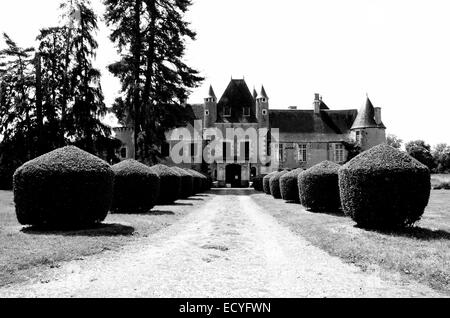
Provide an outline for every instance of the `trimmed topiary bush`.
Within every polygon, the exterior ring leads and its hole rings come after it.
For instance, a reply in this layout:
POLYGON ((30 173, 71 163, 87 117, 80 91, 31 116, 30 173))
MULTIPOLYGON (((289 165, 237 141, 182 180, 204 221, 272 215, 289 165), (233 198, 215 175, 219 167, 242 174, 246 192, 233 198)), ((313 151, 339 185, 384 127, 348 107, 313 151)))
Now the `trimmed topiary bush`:
POLYGON ((271 194, 270 185, 270 180, 274 174, 278 173, 278 170, 267 175, 263 178, 263 189, 264 193, 265 193, 269 195, 271 194))
POLYGON ((357 156, 339 170, 339 176, 340 194, 344 212, 351 217, 359 226, 367 228, 388 229, 412 225, 420 219, 429 200, 431 186, 429 169, 418 161, 407 154, 384 144, 375 147, 357 156))
POLYGON ((257 191, 262 192, 264 190, 263 187, 263 180, 266 175, 258 175, 253 178, 253 188, 257 191))
POLYGON ((90 226, 103 221, 107 215, 112 203, 114 174, 111 168, 105 161, 75 147, 70 146, 58 149, 28 162, 17 169, 13 177, 14 199, 18 221, 23 225, 42 226, 55 229, 78 228, 90 226))
POLYGON ((304 171, 304 170, 300 168, 295 170, 294 170, 283 175, 280 179, 280 189, 283 200, 290 202, 294 202, 299 203, 300 201, 299 197, 298 182, 298 177, 300 173, 304 171))
POLYGON ((160 180, 160 192, 159 197, 157 201, 158 205, 163 205, 172 204, 180 198, 181 184, 181 177, 179 173, 165 165, 159 164, 151 167, 150 169, 159 176, 160 180))
POLYGON ((135 160, 130 159, 117 164, 112 167, 115 175, 114 180, 114 193, 113 202, 111 210, 114 213, 144 213, 149 211, 156 205, 160 190, 160 177, 147 166, 135 160))
POLYGON ((183 169, 192 176, 193 180, 193 189, 194 195, 202 192, 203 179, 197 174, 197 171, 190 169, 183 169))
POLYGON ((206 177, 201 174, 198 172, 192 169, 184 169, 193 176, 194 188, 194 194, 198 194, 203 192, 205 187, 204 184, 205 181, 204 181, 206 177))
POLYGON ((182 199, 186 199, 193 195, 194 195, 194 177, 189 173, 183 169, 178 167, 172 167, 172 169, 179 173, 181 177, 181 185, 180 198, 182 199))
POLYGON ((289 172, 288 170, 283 170, 285 171, 278 172, 273 175, 270 179, 269 181, 270 191, 271 195, 276 199, 280 199, 282 198, 281 194, 280 185, 280 179, 281 177, 289 172))
POLYGON ((210 175, 206 175, 205 173, 206 181, 206 191, 208 191, 212 189, 213 185, 213 179, 210 175))
POLYGON ((338 171, 340 167, 338 164, 329 161, 325 161, 307 170, 300 173, 298 177, 299 198, 301 203, 307 210, 317 212, 335 212, 340 210, 340 201, 338 177, 338 171))

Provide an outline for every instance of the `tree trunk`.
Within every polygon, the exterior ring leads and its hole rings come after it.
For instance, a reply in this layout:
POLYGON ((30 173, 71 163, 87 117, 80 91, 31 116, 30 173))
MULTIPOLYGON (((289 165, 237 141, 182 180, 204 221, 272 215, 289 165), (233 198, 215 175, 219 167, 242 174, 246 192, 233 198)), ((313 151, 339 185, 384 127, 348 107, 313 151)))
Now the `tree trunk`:
MULTIPOLYGON (((150 17, 149 33, 147 38, 148 46, 146 55, 147 61, 146 71, 145 76, 145 84, 143 93, 143 97, 142 101, 145 106, 145 110, 144 115, 145 119, 146 135, 147 139, 150 139, 150 135, 153 133, 155 120, 154 111, 154 106, 151 99, 151 92, 153 80, 154 54, 155 56, 155 38, 157 13, 155 0, 146 0, 147 10, 150 17)), ((148 158, 148 146, 146 142, 145 149, 145 157, 148 158)))
POLYGON ((141 159, 141 151, 140 146, 138 143, 139 136, 141 132, 141 119, 140 90, 140 76, 141 56, 141 52, 142 42, 140 25, 141 23, 141 14, 142 0, 136 0, 134 8, 134 36, 133 55, 134 67, 133 65, 134 73, 134 90, 133 94, 134 122, 134 132, 135 154, 135 159, 137 160, 141 159))
POLYGON ((43 154, 43 144, 44 140, 43 133, 43 102, 42 85, 41 62, 41 58, 39 53, 36 53, 35 59, 36 75, 36 114, 37 118, 38 140, 38 155, 43 154))

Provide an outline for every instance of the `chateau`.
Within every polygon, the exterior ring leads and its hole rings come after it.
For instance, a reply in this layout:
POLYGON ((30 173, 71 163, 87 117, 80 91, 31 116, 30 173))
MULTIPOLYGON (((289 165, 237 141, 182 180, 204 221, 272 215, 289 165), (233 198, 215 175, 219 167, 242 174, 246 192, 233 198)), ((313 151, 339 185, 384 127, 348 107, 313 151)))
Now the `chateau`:
MULTIPOLYGON (((210 164, 182 164, 181 166, 192 168, 210 174, 220 187, 230 185, 234 187, 247 186, 251 177, 260 174, 267 174, 278 169, 308 168, 325 160, 341 163, 346 162, 348 154, 347 145, 352 142, 357 142, 363 151, 386 141, 386 129, 381 118, 381 109, 373 106, 369 98, 361 109, 333 110, 328 107, 319 94, 315 94, 313 108, 304 110, 294 107, 284 110, 269 109, 269 98, 263 86, 258 94, 255 89, 251 93, 244 79, 232 79, 221 98, 217 99, 212 86, 202 104, 184 105, 192 121, 187 127, 190 131, 194 131, 194 121, 202 121, 203 129, 216 128, 226 136, 225 129, 232 128, 279 129, 279 141, 273 144, 270 139, 264 139, 264 145, 269 153, 274 150, 278 161, 276 165, 249 162, 250 148, 247 140, 225 140, 223 147, 223 161, 210 164), (244 161, 236 159, 241 150, 245 152, 244 161)), ((125 159, 132 158, 134 153, 133 130, 125 127, 115 129, 116 137, 122 141, 123 147, 120 152, 120 158, 125 159)), ((168 158, 162 163, 174 165, 169 157, 170 149, 176 144, 180 142, 180 138, 174 138, 172 132, 167 132, 167 144, 162 151, 168 158)), ((200 135, 201 140, 190 140, 204 145, 209 142, 200 135)), ((196 150, 192 146, 192 154, 196 150)))

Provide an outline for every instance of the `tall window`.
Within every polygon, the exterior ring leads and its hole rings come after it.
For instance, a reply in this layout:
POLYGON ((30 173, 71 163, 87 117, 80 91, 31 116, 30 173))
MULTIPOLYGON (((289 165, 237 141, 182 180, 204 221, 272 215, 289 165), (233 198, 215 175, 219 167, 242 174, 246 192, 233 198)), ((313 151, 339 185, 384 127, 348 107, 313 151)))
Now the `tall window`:
POLYGON ((299 162, 307 162, 307 145, 305 144, 299 144, 298 147, 298 158, 299 162))
POLYGON ((250 107, 244 107, 244 111, 243 112, 245 117, 249 117, 250 115, 250 107))
POLYGON ((244 148, 245 160, 248 161, 250 160, 250 142, 248 141, 247 140, 244 144, 244 148))
POLYGON ((226 158, 231 158, 231 142, 223 142, 223 160, 225 161, 228 159, 226 158))
POLYGON ((225 105, 224 108, 224 117, 231 117, 231 107, 227 105, 225 105))
POLYGON ((191 157, 195 157, 196 153, 196 143, 191 143, 190 148, 191 157))
POLYGON ((279 144, 278 151, 278 158, 279 162, 283 162, 284 160, 284 146, 283 144, 279 144))
POLYGON ((340 144, 336 144, 335 147, 335 161, 338 163, 344 162, 345 158, 344 159, 345 154, 344 145, 340 144))

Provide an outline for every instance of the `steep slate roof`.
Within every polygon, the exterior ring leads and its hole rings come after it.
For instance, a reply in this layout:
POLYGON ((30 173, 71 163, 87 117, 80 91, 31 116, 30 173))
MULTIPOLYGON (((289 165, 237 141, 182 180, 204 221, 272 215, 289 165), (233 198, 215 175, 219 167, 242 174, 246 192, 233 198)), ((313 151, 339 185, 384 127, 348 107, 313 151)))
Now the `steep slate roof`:
POLYGON ((383 124, 382 123, 378 124, 376 123, 375 118, 375 111, 374 107, 369 98, 368 97, 365 105, 358 113, 358 115, 355 120, 351 129, 372 128, 385 128, 383 124))
POLYGON ((281 133, 292 133, 315 134, 344 134, 348 133, 352 126, 353 122, 357 115, 357 110, 329 110, 327 106, 327 109, 320 112, 320 114, 315 114, 313 110, 270 110, 270 124, 271 128, 279 128, 281 133))
POLYGON ((320 101, 320 109, 323 110, 329 110, 329 108, 321 99, 320 101))
POLYGON ((197 120, 202 120, 203 122, 204 116, 204 108, 203 104, 190 104, 192 105, 187 105, 185 108, 185 113, 188 118, 189 118, 188 122, 192 125, 194 125, 194 121, 197 120))
POLYGON ((253 92, 252 95, 255 100, 257 99, 258 94, 255 88, 253 88, 253 92))
POLYGON ((255 102, 251 93, 244 79, 232 79, 225 91, 219 102, 217 106, 217 123, 256 123, 257 121, 255 114, 256 114, 256 107, 255 102), (231 106, 231 117, 224 117, 224 106, 231 106), (244 107, 250 107, 250 116, 248 117, 243 116, 243 111, 244 107))

